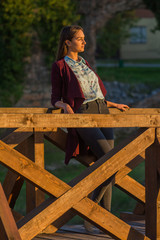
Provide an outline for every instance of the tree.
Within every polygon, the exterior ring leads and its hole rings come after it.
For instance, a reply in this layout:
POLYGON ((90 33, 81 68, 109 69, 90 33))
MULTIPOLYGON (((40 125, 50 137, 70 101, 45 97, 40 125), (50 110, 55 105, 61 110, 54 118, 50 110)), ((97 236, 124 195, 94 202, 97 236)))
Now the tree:
POLYGON ((43 49, 47 54, 47 59, 49 64, 55 60, 55 58, 59 36, 60 30, 61 30, 63 26, 69 25, 78 20, 79 20, 80 16, 77 15, 76 10, 76 2, 69 0, 45 0, 41 1, 37 0, 37 23, 35 28, 38 33, 41 43, 43 49))
POLYGON ((95 61, 96 41, 96 37, 97 31, 103 27, 109 19, 110 19, 118 13, 121 12, 125 11, 130 10, 144 6, 143 1, 144 0, 100 0, 91 0, 93 1, 87 0, 79 0, 77 1, 78 7, 78 13, 81 14, 81 20, 80 22, 84 29, 84 31, 86 35, 86 39, 87 41, 85 58, 89 61, 92 66, 95 67, 95 61))
POLYGON ((134 11, 124 11, 126 12, 121 12, 117 14, 113 18, 109 19, 103 28, 98 31, 97 37, 97 41, 98 55, 103 58, 107 58, 120 57, 119 54, 119 50, 123 42, 130 36, 129 29, 134 25, 137 20, 136 16, 134 11))
POLYGON ((154 13, 157 20, 157 26, 156 28, 157 30, 160 29, 160 1, 158 0, 151 0, 153 1, 147 0, 143 0, 145 4, 147 7, 148 8, 154 13))
POLYGON ((33 0, 1 0, 0 3, 0 96, 2 103, 5 101, 6 105, 9 106, 14 103, 19 96, 21 92, 21 86, 24 67, 24 59, 29 53, 30 48, 31 30, 32 22, 33 24, 34 14, 33 10, 34 8, 34 4, 33 0))
MULTIPOLYGON (((20 96, 22 92, 22 86, 25 74, 24 73, 25 61, 31 53, 34 46, 36 49, 35 43, 37 40, 37 36, 39 33, 39 38, 43 47, 47 54, 49 61, 53 61, 55 56, 55 50, 57 46, 57 40, 59 35, 60 29, 64 26, 68 24, 72 24, 72 22, 78 19, 78 17, 74 8, 74 5, 71 0, 42 0, 44 1, 36 0, 0 0, 0 101, 3 106, 10 106, 14 104, 20 96)), ((26 75, 30 73, 27 72, 26 75)))

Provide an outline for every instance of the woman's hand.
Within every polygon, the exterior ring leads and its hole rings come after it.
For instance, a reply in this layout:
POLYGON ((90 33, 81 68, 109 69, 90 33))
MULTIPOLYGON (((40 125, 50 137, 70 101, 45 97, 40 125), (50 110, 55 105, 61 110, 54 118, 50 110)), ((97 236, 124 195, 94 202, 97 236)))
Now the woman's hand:
POLYGON ((114 107, 120 110, 125 111, 130 108, 129 107, 129 106, 124 104, 120 104, 108 101, 106 101, 107 105, 107 107, 114 107))
POLYGON ((119 110, 125 111, 130 108, 129 107, 129 106, 124 104, 116 104, 116 108, 120 109, 119 110))
POLYGON ((63 110, 64 108, 64 113, 70 114, 74 114, 74 113, 72 109, 69 104, 65 104, 63 110))
POLYGON ((69 114, 74 114, 73 110, 72 109, 69 104, 65 103, 61 101, 57 101, 55 104, 56 107, 59 108, 63 109, 64 111, 64 113, 69 114))

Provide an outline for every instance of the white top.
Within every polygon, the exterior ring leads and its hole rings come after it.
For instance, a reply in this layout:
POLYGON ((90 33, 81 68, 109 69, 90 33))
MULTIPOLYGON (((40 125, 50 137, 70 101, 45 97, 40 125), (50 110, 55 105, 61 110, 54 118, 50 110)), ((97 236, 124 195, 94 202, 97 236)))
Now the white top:
POLYGON ((76 76, 78 80, 82 90, 85 97, 85 101, 82 103, 84 104, 88 102, 93 101, 97 99, 104 99, 104 98, 103 94, 99 85, 98 78, 94 72, 87 66, 85 60, 81 57, 78 58, 81 60, 77 61, 76 61, 67 56, 65 56, 64 59, 65 61, 74 73, 76 76))

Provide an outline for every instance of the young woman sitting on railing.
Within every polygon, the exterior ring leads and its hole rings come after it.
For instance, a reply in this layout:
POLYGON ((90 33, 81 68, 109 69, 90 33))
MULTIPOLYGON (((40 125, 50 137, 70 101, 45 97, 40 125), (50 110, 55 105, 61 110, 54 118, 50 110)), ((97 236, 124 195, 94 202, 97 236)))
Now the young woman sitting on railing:
MULTIPOLYGON (((67 26, 63 28, 60 35, 59 46, 57 54, 57 61, 53 63, 51 76, 52 78, 52 92, 51 99, 52 105, 64 110, 64 113, 72 114, 77 113, 84 114, 82 113, 91 114, 108 114, 109 112, 108 107, 114 107, 124 111, 129 108, 127 105, 110 102, 105 100, 106 90, 100 78, 93 70, 85 59, 78 55, 78 53, 83 52, 86 45, 84 33, 82 27, 73 25, 74 26, 67 26)), ((78 128, 76 129, 68 129, 65 163, 68 164, 69 160, 73 157, 84 151, 84 146, 89 146, 89 148, 96 157, 98 159, 111 150, 114 146, 113 128, 78 128)), ((108 184, 104 183, 95 190, 92 196, 92 200, 101 204, 101 206, 110 211, 111 207, 112 183, 108 184)), ((91 230, 87 224, 86 225, 87 230, 91 230)))

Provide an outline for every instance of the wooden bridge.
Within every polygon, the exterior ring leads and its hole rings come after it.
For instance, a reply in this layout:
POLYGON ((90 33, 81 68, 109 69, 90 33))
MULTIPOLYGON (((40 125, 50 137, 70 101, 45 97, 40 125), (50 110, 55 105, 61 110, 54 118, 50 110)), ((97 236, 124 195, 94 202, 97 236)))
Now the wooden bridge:
POLYGON ((60 110, 54 110, 48 113, 47 109, 37 108, 0 108, 0 128, 14 128, 15 130, 0 141, 0 163, 8 168, 8 172, 3 183, 3 189, 0 184, 0 215, 1 219, 0 230, 0 239, 31 240, 47 228, 52 228, 52 232, 55 232, 77 214, 91 223, 115 239, 131 240, 138 240, 147 239, 156 240, 160 239, 160 130, 160 109, 131 109, 124 113, 116 109, 110 109, 110 115, 82 114, 60 114, 60 110), (75 127, 111 127, 115 128, 138 127, 139 129, 135 133, 96 162, 92 159, 85 156, 76 159, 87 166, 86 170, 80 175, 67 184, 44 169, 44 138, 65 151, 66 133, 62 128, 71 128, 75 127), (95 203, 86 196, 111 176, 114 176, 114 184, 121 189, 137 200, 137 210, 140 205, 145 211, 145 235, 95 203), (25 216, 22 216, 13 209, 25 179, 27 182, 27 212, 25 216), (128 175, 134 168, 145 159, 145 186, 143 186, 128 175), (45 201, 44 194, 49 194, 49 198, 45 201))

